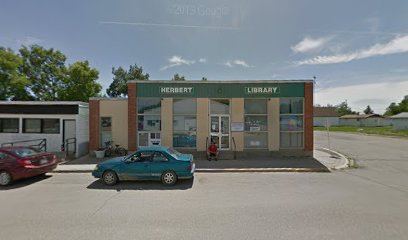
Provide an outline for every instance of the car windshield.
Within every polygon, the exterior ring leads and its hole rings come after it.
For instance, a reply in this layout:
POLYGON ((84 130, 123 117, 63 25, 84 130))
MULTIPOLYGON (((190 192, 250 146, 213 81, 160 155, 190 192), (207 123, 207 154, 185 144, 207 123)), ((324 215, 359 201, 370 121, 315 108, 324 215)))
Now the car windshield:
POLYGON ((9 151, 21 157, 23 157, 35 155, 39 153, 40 152, 34 149, 28 148, 23 148, 19 149, 14 149, 9 151))
POLYGON ((180 156, 182 153, 178 152, 178 151, 171 147, 166 150, 172 155, 172 156, 176 158, 180 156))

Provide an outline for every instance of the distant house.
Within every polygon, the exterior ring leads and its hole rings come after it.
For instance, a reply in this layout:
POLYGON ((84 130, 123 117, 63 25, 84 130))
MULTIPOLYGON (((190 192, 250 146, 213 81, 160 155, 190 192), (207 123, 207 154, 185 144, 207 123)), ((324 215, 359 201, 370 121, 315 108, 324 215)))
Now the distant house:
POLYGON ((404 112, 400 113, 390 117, 389 118, 391 121, 394 130, 408 130, 408 112, 404 112))
POLYGON ((338 126, 339 124, 339 118, 340 114, 337 112, 335 107, 314 107, 313 118, 313 122, 314 126, 338 126))
POLYGON ((365 114, 361 115, 347 115, 341 116, 339 120, 339 124, 342 126, 347 126, 366 127, 370 127, 387 126, 389 125, 387 120, 382 116, 378 114, 365 114))

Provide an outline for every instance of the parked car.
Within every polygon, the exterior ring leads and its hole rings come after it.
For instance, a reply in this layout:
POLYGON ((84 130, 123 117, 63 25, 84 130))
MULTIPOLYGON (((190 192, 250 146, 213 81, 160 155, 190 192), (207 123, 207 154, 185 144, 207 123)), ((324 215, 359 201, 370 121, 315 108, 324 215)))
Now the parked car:
POLYGON ((160 180, 166 185, 172 185, 176 183, 178 179, 184 179, 193 178, 195 169, 195 163, 194 163, 192 154, 183 154, 169 147, 155 146, 151 147, 145 147, 140 149, 132 155, 114 158, 103 162, 97 165, 92 174, 95 178, 101 178, 104 183, 108 185, 115 185, 118 181, 127 180, 160 180))
POLYGON ((45 152, 41 152, 33 148, 29 147, 4 147, 0 149, 0 186, 5 186, 11 184, 15 180, 32 177, 37 175, 41 175, 51 171, 56 168, 57 164, 57 158, 55 154, 45 152))

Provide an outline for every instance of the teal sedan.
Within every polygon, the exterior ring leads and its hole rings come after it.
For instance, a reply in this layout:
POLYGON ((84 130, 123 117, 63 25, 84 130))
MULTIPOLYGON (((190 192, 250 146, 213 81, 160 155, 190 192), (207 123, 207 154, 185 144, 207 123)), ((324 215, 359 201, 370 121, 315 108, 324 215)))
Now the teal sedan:
POLYGON ((195 169, 195 163, 194 163, 192 154, 183 154, 170 147, 155 146, 141 148, 133 154, 128 156, 114 158, 103 162, 97 165, 92 173, 93 176, 97 178, 101 178, 106 185, 115 185, 118 181, 127 180, 160 180, 166 185, 172 185, 176 183, 178 179, 184 179, 193 178, 195 169))

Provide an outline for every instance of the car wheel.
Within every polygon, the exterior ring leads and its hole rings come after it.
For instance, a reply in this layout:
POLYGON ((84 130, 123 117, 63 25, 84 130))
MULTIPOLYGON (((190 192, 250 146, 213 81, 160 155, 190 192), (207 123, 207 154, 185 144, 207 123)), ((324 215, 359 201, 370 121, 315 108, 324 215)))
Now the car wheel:
POLYGON ((103 181, 106 185, 107 185, 111 186, 116 184, 118 182, 118 178, 116 173, 113 171, 108 171, 104 172, 104 173, 102 177, 103 181))
POLYGON ((1 171, 0 174, 0 186, 5 186, 9 185, 12 181, 12 177, 9 173, 5 171, 1 171))
POLYGON ((163 184, 168 185, 173 185, 175 184, 177 180, 177 176, 174 172, 170 171, 166 171, 168 172, 164 172, 162 176, 162 180, 163 184))

